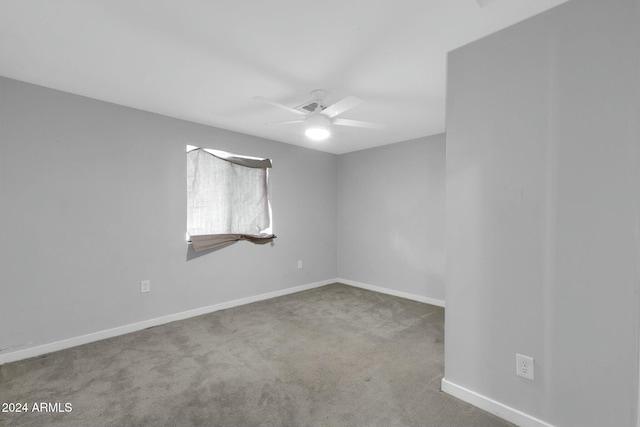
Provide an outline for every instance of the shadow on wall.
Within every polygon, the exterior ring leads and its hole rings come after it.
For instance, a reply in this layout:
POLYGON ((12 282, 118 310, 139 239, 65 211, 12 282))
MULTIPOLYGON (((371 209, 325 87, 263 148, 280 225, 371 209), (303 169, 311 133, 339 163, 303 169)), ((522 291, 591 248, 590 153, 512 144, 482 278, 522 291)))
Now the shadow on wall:
MULTIPOLYGON (((192 260, 211 253, 216 252, 227 247, 239 242, 230 242, 225 244, 209 249, 198 252, 196 252, 191 244, 188 244, 187 246, 186 261, 192 260)), ((273 247, 275 243, 273 240, 268 241, 261 241, 251 242, 251 243, 260 245, 269 244, 273 247)))
POLYGON ((187 261, 201 257, 211 253, 216 252, 233 244, 237 242, 229 242, 229 243, 209 249, 198 252, 194 251, 192 244, 189 243, 187 246, 187 250, 186 259, 187 261))

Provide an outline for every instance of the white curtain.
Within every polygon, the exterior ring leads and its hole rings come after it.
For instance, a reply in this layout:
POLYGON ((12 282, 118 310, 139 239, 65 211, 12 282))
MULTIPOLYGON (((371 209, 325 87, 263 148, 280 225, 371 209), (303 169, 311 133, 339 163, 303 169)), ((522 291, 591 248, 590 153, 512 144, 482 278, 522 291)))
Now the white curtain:
POLYGON ((271 160, 238 156, 213 150, 193 149, 187 153, 187 231, 191 238, 195 250, 202 250, 236 240, 250 240, 255 241, 274 238, 271 229, 271 211, 268 196, 268 170, 271 166, 271 160))

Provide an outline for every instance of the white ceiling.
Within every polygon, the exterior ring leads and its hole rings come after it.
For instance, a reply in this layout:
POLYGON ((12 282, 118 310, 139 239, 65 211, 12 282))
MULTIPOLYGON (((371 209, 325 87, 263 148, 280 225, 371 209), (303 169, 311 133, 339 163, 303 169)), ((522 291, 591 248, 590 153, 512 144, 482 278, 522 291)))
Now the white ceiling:
POLYGON ((446 52, 567 1, 565 0, 161 0, 0 0, 0 75, 130 107, 337 154, 440 133, 445 130, 445 79, 446 52), (339 117, 388 124, 384 130, 336 127, 329 141, 313 142, 304 138, 302 125, 270 126, 266 123, 299 118, 290 113, 252 100, 254 96, 266 97, 294 107, 310 99, 309 92, 325 88, 329 105, 350 94, 365 101, 339 117))

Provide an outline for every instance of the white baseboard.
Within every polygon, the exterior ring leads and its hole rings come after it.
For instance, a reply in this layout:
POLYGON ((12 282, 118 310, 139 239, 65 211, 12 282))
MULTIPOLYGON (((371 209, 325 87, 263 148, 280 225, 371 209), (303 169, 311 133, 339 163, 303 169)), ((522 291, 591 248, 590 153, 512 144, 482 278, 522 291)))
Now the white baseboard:
POLYGON ((110 329, 84 335, 63 340, 8 352, 0 355, 0 365, 6 363, 25 359, 97 341, 142 330, 147 328, 218 311, 259 301, 286 295, 335 283, 336 279, 331 279, 266 293, 217 304, 159 317, 110 329))
POLYGON ((403 298, 417 301, 445 308, 445 301, 404 292, 388 288, 363 283, 343 278, 338 278, 334 281, 351 286, 369 290, 386 294, 403 298))
POLYGON ((554 427, 554 426, 525 413, 463 387, 449 381, 444 377, 441 382, 441 387, 442 391, 470 404, 484 410, 521 427, 554 427))

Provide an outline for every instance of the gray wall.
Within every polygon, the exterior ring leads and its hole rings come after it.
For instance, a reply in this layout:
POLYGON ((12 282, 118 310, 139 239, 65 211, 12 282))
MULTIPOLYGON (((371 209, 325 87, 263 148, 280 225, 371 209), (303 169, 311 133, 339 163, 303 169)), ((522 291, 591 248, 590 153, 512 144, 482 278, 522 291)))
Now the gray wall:
POLYGON ((336 277, 336 156, 280 143, 164 117, 14 81, 0 77, 0 349, 12 351, 192 309, 336 277), (240 242, 220 250, 187 260, 186 228, 186 166, 185 147, 189 144, 274 159, 271 175, 275 244, 262 245, 240 242), (151 279, 152 291, 148 295, 139 293, 139 280, 151 279), (296 269, 298 259, 304 260, 304 269, 296 269))
POLYGON ((598 1, 572 1, 532 19, 460 49, 449 55, 447 133, 447 288, 445 380, 560 427, 635 426, 638 371, 638 336, 640 155, 638 121, 638 2, 634 0, 598 1), (515 376, 515 352, 535 357, 535 382, 515 376))
POLYGON ((338 160, 338 277, 442 301, 444 301, 445 247, 445 137, 443 134, 341 155, 338 160))

